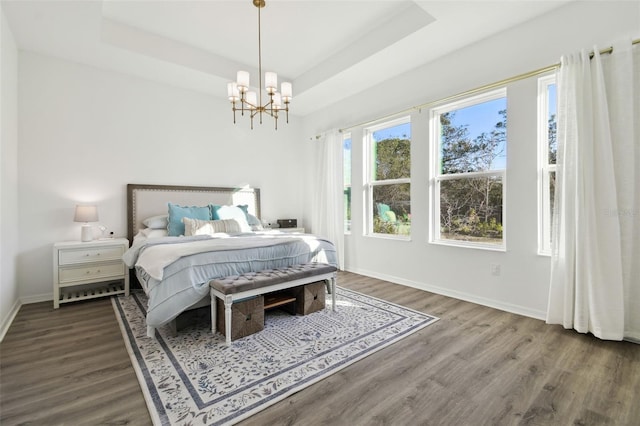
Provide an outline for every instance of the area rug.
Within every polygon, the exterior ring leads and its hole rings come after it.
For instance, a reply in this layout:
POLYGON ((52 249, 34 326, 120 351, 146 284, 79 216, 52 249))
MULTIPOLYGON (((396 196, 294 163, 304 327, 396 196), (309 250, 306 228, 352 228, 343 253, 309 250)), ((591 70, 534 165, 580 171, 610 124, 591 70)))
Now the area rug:
POLYGON ((153 421, 157 425, 231 425, 256 413, 298 391, 395 342, 435 322, 438 318, 356 292, 337 287, 337 308, 335 312, 330 309, 330 296, 325 309, 305 316, 293 316, 278 310, 266 312, 264 330, 233 342, 228 348, 221 334, 211 335, 209 309, 200 310, 174 338, 168 328, 157 329, 156 339, 147 338, 145 320, 147 301, 144 293, 133 293, 128 297, 121 296, 112 298, 114 309, 153 421))

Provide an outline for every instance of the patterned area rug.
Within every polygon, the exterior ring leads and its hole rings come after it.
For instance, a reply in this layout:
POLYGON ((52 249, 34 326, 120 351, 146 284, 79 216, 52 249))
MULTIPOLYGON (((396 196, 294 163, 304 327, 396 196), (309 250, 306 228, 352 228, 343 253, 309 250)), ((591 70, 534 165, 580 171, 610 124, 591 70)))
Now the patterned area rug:
POLYGON ((134 293, 129 297, 113 297, 112 301, 154 424, 161 425, 189 424, 194 425, 231 425, 257 412, 438 320, 438 318, 342 288, 337 288, 337 311, 331 311, 329 296, 326 309, 304 316, 293 316, 278 310, 266 312, 264 331, 234 341, 230 347, 224 346, 224 338, 221 334, 211 335, 209 307, 201 309, 175 337, 171 337, 168 328, 158 329, 156 340, 146 337, 145 317, 147 302, 144 293, 134 293))

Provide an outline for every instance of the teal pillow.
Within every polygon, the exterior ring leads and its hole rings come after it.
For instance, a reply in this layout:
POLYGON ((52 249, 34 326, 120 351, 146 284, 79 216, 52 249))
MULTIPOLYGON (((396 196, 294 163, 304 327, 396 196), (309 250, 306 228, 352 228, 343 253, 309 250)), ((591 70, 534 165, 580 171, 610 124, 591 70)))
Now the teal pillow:
POLYGON ((250 232, 251 228, 248 223, 246 210, 247 206, 214 205, 212 204, 210 205, 211 211, 211 215, 213 220, 228 220, 232 219, 237 221, 239 224, 242 232, 250 232))
POLYGON ((208 206, 204 207, 192 206, 180 206, 172 203, 168 203, 168 236, 177 236, 184 235, 185 231, 185 227, 182 221, 183 217, 187 217, 192 219, 209 220, 211 219, 211 212, 208 206))

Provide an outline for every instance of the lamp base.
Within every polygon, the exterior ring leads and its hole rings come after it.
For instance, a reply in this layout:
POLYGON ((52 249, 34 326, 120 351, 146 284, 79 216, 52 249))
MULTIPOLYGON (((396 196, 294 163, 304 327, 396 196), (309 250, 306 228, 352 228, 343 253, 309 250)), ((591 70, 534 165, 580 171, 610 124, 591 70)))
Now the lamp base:
POLYGON ((92 226, 87 224, 83 224, 81 228, 81 241, 84 242, 89 242, 93 240, 93 233, 92 226))

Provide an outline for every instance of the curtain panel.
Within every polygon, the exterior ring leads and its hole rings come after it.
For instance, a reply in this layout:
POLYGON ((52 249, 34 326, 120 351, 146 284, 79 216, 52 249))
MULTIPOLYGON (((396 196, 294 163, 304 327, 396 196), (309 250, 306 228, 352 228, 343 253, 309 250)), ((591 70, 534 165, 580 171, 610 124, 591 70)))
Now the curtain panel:
POLYGON ((585 333, 589 332, 602 339, 640 341, 640 192, 638 182, 640 174, 640 56, 630 40, 613 45, 613 53, 600 55, 596 46, 592 57, 584 51, 562 57, 558 82, 558 149, 552 237, 551 277, 547 321, 585 333))
POLYGON ((314 151, 315 164, 314 179, 310 188, 313 193, 312 201, 311 224, 313 233, 328 239, 333 242, 337 250, 338 266, 340 270, 344 270, 344 237, 343 196, 343 179, 342 138, 339 130, 333 130, 328 132, 315 142, 314 151))

